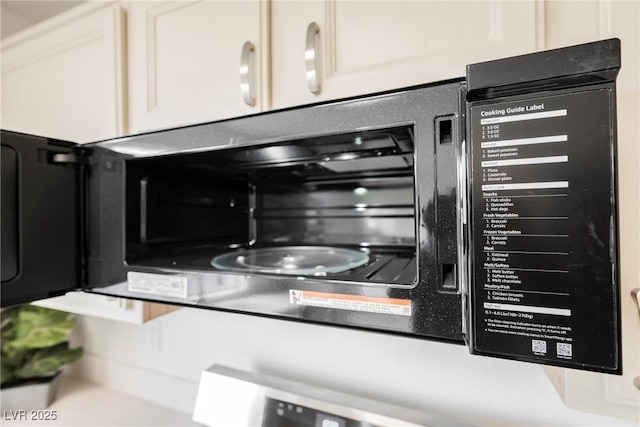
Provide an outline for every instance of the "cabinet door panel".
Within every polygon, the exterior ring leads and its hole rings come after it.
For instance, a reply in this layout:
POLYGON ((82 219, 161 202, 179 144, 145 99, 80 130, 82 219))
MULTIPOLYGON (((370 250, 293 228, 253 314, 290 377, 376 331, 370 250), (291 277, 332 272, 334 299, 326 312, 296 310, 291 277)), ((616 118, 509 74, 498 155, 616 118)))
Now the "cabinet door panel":
POLYGON ((262 81, 266 74, 261 73, 263 58, 267 46, 265 25, 262 21, 266 5, 260 1, 240 1, 236 2, 202 1, 204 2, 134 3, 128 4, 129 18, 130 112, 130 131, 134 133, 156 129, 221 119, 260 111, 265 105, 267 84, 262 81), (241 95, 239 73, 242 47, 247 40, 254 44, 253 82, 257 100, 255 107, 245 104, 241 95))
POLYGON ((2 128, 10 130, 82 143, 117 137, 123 133, 123 68, 122 55, 123 33, 123 13, 118 5, 85 5, 2 41, 2 128))
POLYGON ((464 74, 466 64, 529 52, 536 49, 536 12, 534 2, 383 2, 326 0, 306 2, 275 1, 272 6, 273 106, 277 108, 459 77, 464 74), (320 70, 322 88, 320 94, 314 96, 308 89, 305 74, 305 39, 307 27, 313 21, 320 26, 320 70))
POLYGON ((634 378, 640 378, 640 321, 637 304, 631 294, 632 289, 640 286, 640 270, 638 266, 638 254, 640 250, 640 171, 637 164, 640 154, 640 129, 637 124, 640 112, 640 28, 638 21, 640 14, 640 2, 585 1, 581 2, 545 2, 545 48, 554 48, 612 37, 621 38, 622 66, 617 81, 617 103, 618 141, 617 152, 619 205, 618 209, 620 264, 620 299, 622 326, 622 376, 612 376, 567 369, 559 372, 553 372, 552 377, 568 408, 627 419, 640 422, 640 391, 634 384, 634 378))

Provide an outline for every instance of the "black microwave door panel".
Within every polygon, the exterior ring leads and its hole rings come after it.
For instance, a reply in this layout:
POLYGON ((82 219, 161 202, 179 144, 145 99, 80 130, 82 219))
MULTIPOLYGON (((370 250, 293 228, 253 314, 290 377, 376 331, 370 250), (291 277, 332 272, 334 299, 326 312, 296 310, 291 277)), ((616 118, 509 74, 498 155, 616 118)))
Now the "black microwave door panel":
POLYGON ((73 157, 75 144, 34 136, 6 131, 2 131, 1 138, 2 173, 2 264, 1 307, 18 304, 62 294, 79 286, 80 280, 80 204, 78 186, 80 172, 77 166, 66 161, 73 157))
MULTIPOLYGON (((486 90, 479 95, 479 79, 472 80, 467 113, 470 227, 470 330, 469 343, 472 353, 609 373, 621 373, 621 363, 615 170, 615 85, 613 81, 598 83, 606 69, 609 78, 614 78, 619 64, 619 41, 614 40, 578 47, 575 56, 570 49, 532 55, 529 61, 566 64, 567 58, 583 57, 589 60, 573 64, 582 70, 572 79, 558 73, 543 86, 554 90, 525 91, 517 96, 507 85, 494 91, 486 90), (602 50, 609 54, 601 58, 602 50)), ((517 72, 518 63, 507 64, 510 73, 517 72)), ((499 71, 494 62, 492 75, 499 71)), ((480 63, 475 70, 485 71, 480 63)), ((555 69, 549 64, 550 75, 555 69)))

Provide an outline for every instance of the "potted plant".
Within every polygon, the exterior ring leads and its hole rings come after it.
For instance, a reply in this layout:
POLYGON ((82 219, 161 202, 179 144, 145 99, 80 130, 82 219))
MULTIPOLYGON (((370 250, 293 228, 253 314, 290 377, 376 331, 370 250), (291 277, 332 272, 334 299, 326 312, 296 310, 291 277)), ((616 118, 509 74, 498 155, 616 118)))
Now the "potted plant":
POLYGON ((71 349, 68 340, 69 335, 76 325, 76 321, 66 312, 28 305, 6 308, 0 313, 1 323, 1 381, 0 392, 2 409, 44 409, 54 400, 62 367, 79 359, 83 351, 82 347, 71 349))

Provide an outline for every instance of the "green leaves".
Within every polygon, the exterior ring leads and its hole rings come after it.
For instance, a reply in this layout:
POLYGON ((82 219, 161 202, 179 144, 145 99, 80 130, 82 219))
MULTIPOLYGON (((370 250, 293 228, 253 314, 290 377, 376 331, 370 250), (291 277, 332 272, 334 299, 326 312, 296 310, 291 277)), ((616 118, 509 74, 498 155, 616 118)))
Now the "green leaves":
POLYGON ((50 347, 65 341, 78 322, 74 319, 69 319, 69 314, 65 312, 32 306, 27 306, 19 312, 15 323, 16 335, 11 346, 17 349, 30 349, 50 347))
POLYGON ((28 379, 48 375, 52 375, 59 370, 65 365, 74 362, 80 358, 83 352, 83 348, 71 349, 66 341, 53 347, 40 349, 33 352, 15 372, 15 375, 19 378, 28 379))
POLYGON ((2 387, 12 385, 35 378, 52 375, 65 365, 76 361, 82 354, 82 348, 70 349, 67 340, 69 335, 76 325, 76 320, 71 318, 68 313, 34 306, 25 305, 2 310, 1 315, 1 381, 2 387))

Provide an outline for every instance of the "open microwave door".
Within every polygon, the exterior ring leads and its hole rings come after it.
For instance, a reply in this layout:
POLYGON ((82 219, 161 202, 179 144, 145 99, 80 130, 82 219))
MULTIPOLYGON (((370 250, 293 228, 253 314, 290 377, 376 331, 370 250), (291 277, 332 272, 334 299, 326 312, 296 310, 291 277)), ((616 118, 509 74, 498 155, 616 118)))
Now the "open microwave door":
POLYGON ((18 304, 62 294, 81 285, 81 244, 82 240, 81 213, 80 169, 75 152, 75 144, 46 138, 5 131, 1 133, 2 197, 1 238, 2 258, 2 278, 0 291, 2 307, 18 304))
POLYGON ((621 358, 615 163, 616 143, 615 79, 620 67, 620 40, 605 41, 469 66, 467 70, 467 119, 466 154, 468 279, 468 343, 472 353, 609 373, 621 373, 621 358))

